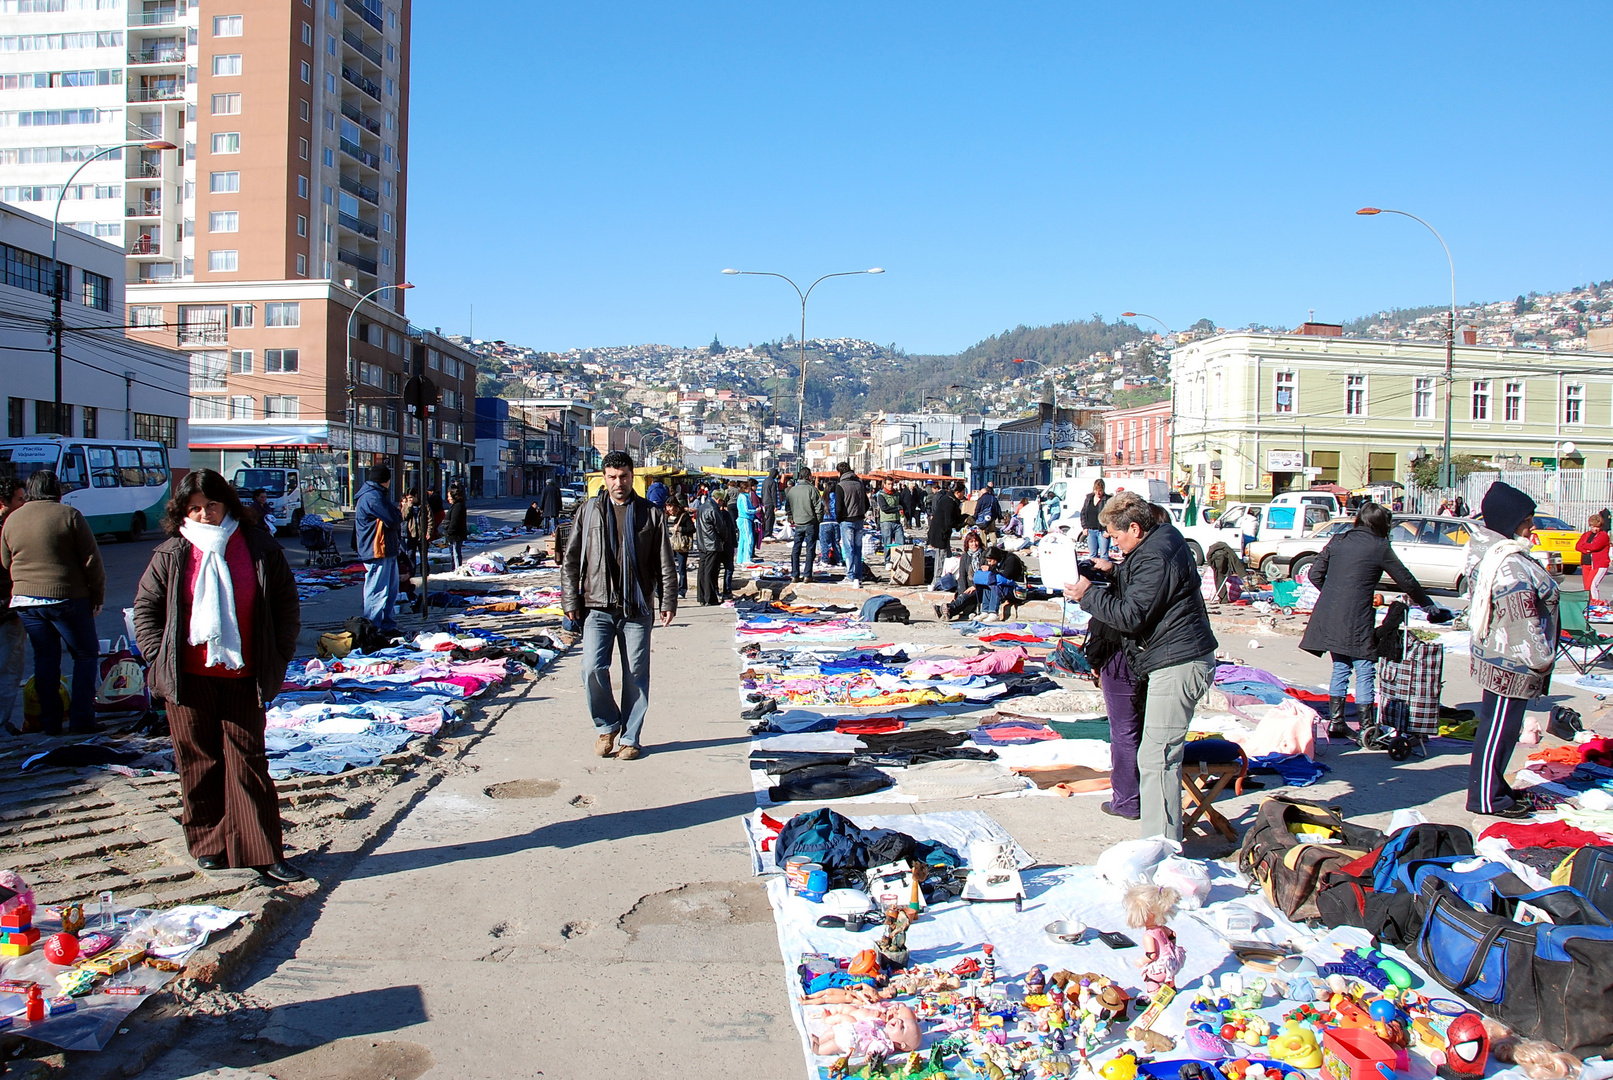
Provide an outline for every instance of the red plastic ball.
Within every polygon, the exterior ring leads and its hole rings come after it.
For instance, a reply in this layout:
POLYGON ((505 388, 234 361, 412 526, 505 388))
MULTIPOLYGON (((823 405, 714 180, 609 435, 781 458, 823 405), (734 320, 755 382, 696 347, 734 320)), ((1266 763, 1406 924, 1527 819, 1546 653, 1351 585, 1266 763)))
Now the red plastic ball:
POLYGON ((1222 1038, 1230 1041, 1236 1038, 1239 1029, 1231 1023, 1227 1023, 1222 1026, 1220 1033, 1222 1038))
POLYGON ((44 953, 47 960, 53 964, 66 966, 74 962, 79 957, 80 949, 77 937, 70 933, 63 932, 50 936, 44 944, 44 953))

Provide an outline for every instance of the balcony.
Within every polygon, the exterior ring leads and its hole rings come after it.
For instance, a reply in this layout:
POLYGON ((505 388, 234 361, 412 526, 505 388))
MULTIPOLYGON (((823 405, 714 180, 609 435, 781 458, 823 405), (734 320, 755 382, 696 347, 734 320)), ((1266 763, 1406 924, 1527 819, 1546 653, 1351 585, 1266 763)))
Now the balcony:
POLYGON ((346 6, 374 29, 378 31, 385 30, 380 15, 370 10, 359 0, 344 0, 346 6))
POLYGON ((160 84, 153 86, 130 86, 127 101, 134 102, 179 101, 184 99, 185 93, 183 85, 175 84, 160 84))
POLYGON ((160 200, 145 201, 134 204, 127 204, 125 216, 131 218, 151 217, 156 218, 162 216, 162 206, 160 200))
POLYGON ((345 101, 341 102, 341 111, 344 116, 358 124, 374 135, 381 136, 382 130, 380 123, 369 117, 356 106, 345 101))
POLYGON ((126 179, 160 179, 162 175, 162 168, 160 162, 136 160, 130 160, 126 167, 126 179))
POLYGON ((377 49, 365 43, 360 35, 344 28, 342 32, 342 38, 345 43, 378 66, 383 63, 382 53, 377 49))
POLYGON ((372 239, 378 239, 378 230, 376 226, 368 223, 357 217, 343 212, 338 212, 338 224, 343 227, 372 239))
POLYGON ((173 25, 179 22, 181 11, 170 9, 154 11, 136 11, 131 8, 128 15, 128 25, 133 27, 165 25, 173 25))
POLYGON ((381 87, 357 71, 344 64, 341 68, 342 78, 355 86, 363 92, 377 101, 381 100, 381 87))
POLYGON ((373 204, 378 205, 379 191, 344 174, 339 177, 339 185, 341 189, 350 193, 373 204))
POLYGON ((154 235, 140 235, 130 242, 127 249, 127 254, 131 256, 145 256, 161 254, 160 239, 154 235))
POLYGON ((366 258, 352 251, 342 248, 338 248, 338 259, 372 276, 378 275, 378 265, 375 260, 366 258))
POLYGON ((342 152, 373 169, 379 170, 380 159, 377 155, 369 153, 345 138, 340 138, 339 143, 342 152))
POLYGON ((186 50, 181 46, 162 46, 129 53, 129 61, 130 65, 155 64, 184 64, 186 57, 186 50))
MULTIPOLYGON (((178 329, 178 342, 182 345, 214 345, 227 343, 227 331, 222 324, 208 322, 183 324, 178 329)), ((197 376, 192 372, 192 387, 197 388, 194 381, 197 376)))

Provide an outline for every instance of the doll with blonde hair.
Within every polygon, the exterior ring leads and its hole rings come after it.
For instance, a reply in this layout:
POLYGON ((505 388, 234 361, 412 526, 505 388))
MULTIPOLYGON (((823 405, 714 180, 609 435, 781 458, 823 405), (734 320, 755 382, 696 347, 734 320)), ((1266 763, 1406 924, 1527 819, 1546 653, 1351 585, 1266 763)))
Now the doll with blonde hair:
POLYGON ((1146 993, 1151 996, 1163 986, 1175 987, 1175 978, 1185 962, 1185 951, 1177 944, 1175 934, 1166 924, 1177 912, 1180 895, 1175 889, 1140 882, 1127 888, 1123 902, 1129 926, 1144 930, 1143 957, 1139 963, 1146 993))

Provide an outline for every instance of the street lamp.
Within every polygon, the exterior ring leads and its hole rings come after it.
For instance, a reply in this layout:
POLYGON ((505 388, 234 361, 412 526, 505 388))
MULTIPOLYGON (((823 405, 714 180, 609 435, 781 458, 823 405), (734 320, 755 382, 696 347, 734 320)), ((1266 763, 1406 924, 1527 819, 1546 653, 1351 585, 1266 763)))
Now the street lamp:
MULTIPOLYGON (((1176 433, 1177 401, 1174 373, 1172 373, 1171 382, 1168 452, 1168 478, 1173 488, 1175 483, 1175 459, 1174 450, 1176 433)), ((1164 330, 1167 340, 1175 335, 1162 320, 1150 315, 1133 311, 1121 312, 1121 317, 1147 319, 1159 325, 1164 330)))
POLYGON ((1566 441, 1554 442, 1553 447, 1555 492, 1554 511, 1558 516, 1562 516, 1562 476, 1564 459, 1574 456, 1577 451, 1577 446, 1571 439, 1566 441))
POLYGON ((63 395, 62 354, 64 276, 57 260, 61 205, 72 182, 85 167, 103 156, 126 148, 139 147, 160 151, 178 149, 175 143, 158 140, 137 140, 99 149, 87 158, 71 173, 62 187, 55 204, 52 220, 50 257, 53 279, 53 313, 51 325, 54 360, 54 405, 52 427, 55 434, 70 435, 69 431, 62 430, 63 395))
MULTIPOLYGON (((348 466, 348 506, 355 506, 356 494, 355 472, 356 462, 356 405, 357 381, 352 346, 354 320, 364 302, 388 290, 408 290, 414 287, 412 283, 404 282, 393 285, 383 285, 361 296, 350 312, 347 322, 346 339, 348 466)), ((422 453, 421 470, 424 475, 426 459, 425 421, 422 420, 422 453)))
POLYGON ((866 270, 826 274, 816 280, 803 292, 797 283, 785 275, 773 272, 745 271, 731 268, 723 269, 722 274, 730 275, 773 276, 786 281, 797 291, 801 304, 801 330, 799 342, 801 371, 798 392, 798 408, 796 452, 804 457, 804 394, 807 370, 805 347, 806 308, 808 298, 817 285, 828 278, 866 274, 883 274, 885 269, 876 267, 866 270))
POLYGON ((1361 216, 1373 216, 1384 213, 1394 214, 1410 218, 1427 228, 1439 241, 1446 254, 1450 269, 1451 297, 1447 335, 1445 374, 1446 391, 1443 456, 1440 473, 1440 487, 1454 488, 1456 480, 1454 464, 1452 460, 1452 417, 1453 371, 1456 307, 1456 292, 1454 262, 1447 244, 1437 230, 1422 218, 1405 211, 1384 208, 1364 207, 1355 212, 1361 216))

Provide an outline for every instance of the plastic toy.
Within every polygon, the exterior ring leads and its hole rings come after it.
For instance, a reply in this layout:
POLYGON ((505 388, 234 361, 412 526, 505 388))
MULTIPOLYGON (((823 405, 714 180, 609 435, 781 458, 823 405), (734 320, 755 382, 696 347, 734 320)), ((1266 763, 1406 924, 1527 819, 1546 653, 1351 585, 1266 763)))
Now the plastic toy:
POLYGON ((77 938, 71 933, 63 932, 53 935, 45 941, 43 949, 45 957, 53 964, 65 966, 72 964, 79 954, 79 946, 77 938))
POLYGON ((1490 1049, 1490 1037, 1479 1014, 1472 1012, 1466 1012, 1451 1021, 1446 1031, 1446 1062, 1437 1069, 1439 1076, 1448 1080, 1459 1077, 1481 1077, 1486 1070, 1490 1049))
POLYGON ((1128 1038, 1141 1043, 1152 1052, 1164 1052, 1174 1047, 1174 1040, 1153 1031, 1152 1027, 1175 997, 1176 991, 1173 985, 1167 984, 1161 986, 1153 996, 1146 1010, 1127 1031, 1128 1038))
POLYGON ((85 921, 81 904, 76 903, 63 906, 60 922, 64 932, 75 934, 84 929, 85 921))
POLYGON ((1281 1034, 1270 1039, 1267 1050, 1273 1059, 1299 1069, 1319 1069, 1323 1063, 1322 1049, 1315 1034, 1308 1028, 1298 1022, 1289 1022, 1281 1034))
POLYGON ((1031 968, 1026 974, 1024 980, 1026 995, 1040 995, 1044 993, 1046 985, 1046 981, 1041 967, 1038 965, 1031 968))
POLYGON ((29 1023, 43 1021, 46 1015, 44 998, 39 987, 36 983, 27 989, 25 1001, 25 1018, 29 1023))
POLYGON ((1377 950, 1366 947, 1358 947, 1355 952, 1362 959, 1372 964, 1387 977, 1391 984, 1403 991, 1410 988, 1413 980, 1410 971, 1400 964, 1377 950))
POLYGON ((1209 1060, 1216 1060, 1232 1055, 1232 1048, 1229 1042, 1208 1025, 1196 1025, 1187 1027, 1184 1032, 1184 1039, 1187 1050, 1195 1056, 1209 1060))
POLYGON ((1104 1080, 1136 1080, 1138 1069, 1138 1062, 1137 1055, 1130 1050, 1119 1055, 1108 1062, 1098 1070, 1098 1075, 1104 1080))
POLYGON ((1177 944, 1175 934, 1165 925, 1176 913, 1180 897, 1176 890, 1139 882, 1128 888, 1123 901, 1129 926, 1145 930, 1144 954, 1139 963, 1146 992, 1151 995, 1168 986, 1174 990, 1176 976, 1185 962, 1185 951, 1177 944))
MULTIPOLYGON (((1318 972, 1328 979, 1332 986, 1332 976, 1336 975, 1356 978, 1367 983, 1380 992, 1386 990, 1391 982, 1390 976, 1376 964, 1368 960, 1358 952, 1346 950, 1343 954, 1340 961, 1323 965, 1318 972)), ((1406 976, 1409 982, 1409 972, 1406 976)))
POLYGON ((1263 978, 1256 978, 1247 985, 1245 990, 1235 1003, 1237 1009, 1244 1011, 1252 1011, 1258 1009, 1263 1005, 1267 981, 1263 978))
POLYGON ((88 992, 98 977, 94 972, 82 967, 76 967, 60 973, 55 977, 62 995, 71 996, 83 994, 88 992))
POLYGON ((1366 1028, 1329 1028, 1323 1034, 1322 1076, 1328 1080, 1383 1080, 1378 1065, 1392 1070, 1403 1069, 1408 1065, 1404 1050, 1397 1051, 1366 1028))
POLYGON ((40 939, 40 933, 32 924, 32 908, 26 905, 20 905, 0 913, 0 956, 16 957, 26 955, 32 951, 33 945, 40 939))
POLYGON ((1329 1001, 1335 1016, 1335 1025, 1344 1028, 1368 1028, 1371 1024, 1371 1019, 1368 1013, 1357 1004, 1354 999, 1345 994, 1335 993, 1329 1001))
POLYGON ((981 980, 984 984, 989 985, 996 981, 996 962, 994 954, 994 945, 987 943, 983 945, 984 960, 981 980))
POLYGON ((83 967, 100 975, 108 976, 120 973, 142 960, 145 955, 145 950, 136 948, 117 948, 109 951, 100 956, 84 962, 83 967))

